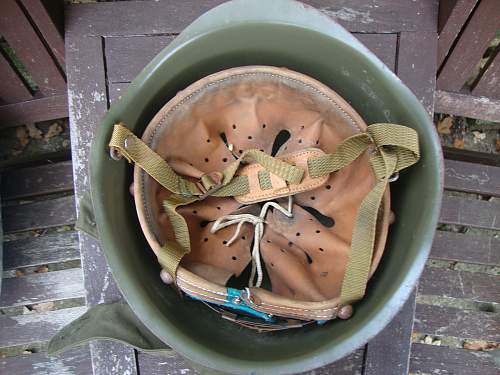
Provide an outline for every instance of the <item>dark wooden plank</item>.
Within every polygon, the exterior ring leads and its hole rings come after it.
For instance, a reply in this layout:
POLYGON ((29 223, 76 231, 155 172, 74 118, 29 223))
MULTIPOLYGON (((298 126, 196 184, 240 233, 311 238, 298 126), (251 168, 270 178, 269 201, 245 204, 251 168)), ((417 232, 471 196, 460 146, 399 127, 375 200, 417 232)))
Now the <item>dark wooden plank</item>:
POLYGON ((0 307, 4 307, 17 306, 40 303, 50 301, 84 297, 85 295, 83 287, 83 276, 80 268, 73 268, 64 270, 41 273, 35 273, 24 276, 8 278, 3 278, 2 293, 0 296, 0 307))
POLYGON ((12 169, 3 173, 2 178, 3 183, 1 187, 1 194, 3 200, 29 197, 59 192, 70 191, 73 189, 73 183, 72 166, 71 161, 64 161, 55 163, 32 167, 12 169))
MULTIPOLYGON (((20 0, 23 6, 29 15, 32 21, 36 26, 38 30, 43 37, 44 41, 48 46, 53 55, 56 59, 61 69, 65 70, 64 42, 63 38, 57 27, 44 6, 40 0, 20 0)), ((62 4, 58 5, 62 8, 62 4)))
POLYGON ((356 37, 380 59, 388 66, 391 71, 395 72, 396 66, 396 54, 398 39, 398 34, 359 34, 355 34, 356 37))
POLYGON ((429 305, 417 304, 415 316, 414 331, 419 333, 437 336, 450 336, 465 339, 477 339, 496 342, 500 341, 500 325, 498 324, 500 317, 500 313, 494 313, 473 311, 429 305))
POLYGON ((105 53, 107 78, 110 83, 123 82, 129 82, 133 80, 145 66, 149 62, 165 47, 174 39, 174 36, 158 35, 153 36, 137 36, 113 37, 105 38, 105 53))
POLYGON ((491 121, 500 122, 500 100, 490 99, 486 97, 480 97, 438 90, 437 89, 435 99, 435 109, 436 113, 442 113, 491 121))
POLYGON ((32 98, 32 95, 30 91, 14 69, 4 55, 0 53, 0 77, 2 80, 2 85, 0 85, 0 100, 6 103, 15 103, 20 101, 24 101, 32 98))
MULTIPOLYGON (((364 374, 369 375, 387 374, 402 375, 407 375, 411 343, 411 338, 415 308, 415 300, 416 292, 413 291, 403 307, 393 320, 376 338, 368 343, 364 365, 364 374)), ((434 52, 429 56, 429 51, 435 51, 436 39, 436 32, 409 33, 405 32, 400 34, 397 68, 397 75, 409 86, 431 115, 433 111, 433 104, 435 67, 434 52)))
MULTIPOLYGON (((106 69, 108 80, 111 84, 131 82, 135 78, 148 62, 152 59, 165 47, 174 39, 174 36, 155 35, 153 36, 137 36, 109 37, 105 38, 105 45, 106 69)), ((397 34, 356 34, 356 37, 359 39, 383 61, 391 70, 395 71, 395 62, 397 43, 397 34)), ((110 93, 110 99, 114 99, 112 95, 110 93)))
POLYGON ((0 315, 0 347, 8 347, 12 346, 46 342, 57 332, 66 325, 83 314, 87 310, 86 307, 76 307, 51 311, 38 313, 33 313, 15 316, 0 315))
MULTIPOLYGON (((67 33, 84 36, 148 35, 153 34, 170 34, 179 33, 195 19, 203 13, 226 0, 186 0, 181 2, 130 2, 118 4, 84 4, 68 7, 67 11, 66 26, 67 33), (81 19, 92 20, 92 22, 81 22, 81 19), (122 25, 127 25, 126 31, 122 25)), ((325 14, 335 18, 352 32, 382 33, 406 31, 436 31, 437 23, 438 2, 434 0, 414 1, 375 0, 368 2, 361 0, 306 0, 305 3, 317 8, 325 14)))
MULTIPOLYGON (((438 40, 437 63, 439 68, 448 54, 452 45, 453 45, 461 30, 478 1, 479 0, 454 0, 455 3, 450 12, 445 23, 440 31, 438 40)), ((441 8, 444 3, 452 3, 449 1, 442 1, 440 4, 440 18, 441 16, 441 11, 446 12, 446 10, 441 8)))
POLYGON ((76 219, 74 196, 64 197, 30 203, 5 206, 2 211, 4 226, 4 231, 7 233, 59 226, 73 224, 76 219))
POLYGON ((500 167, 496 167, 452 160, 445 160, 445 189, 494 196, 500 196, 500 167))
MULTIPOLYGON (((164 375, 162 374, 177 375, 191 374, 193 375, 200 374, 199 371, 192 369, 189 363, 184 360, 179 354, 168 358, 164 358, 144 353, 138 353, 139 370, 141 375, 164 375)), ((345 357, 331 364, 318 369, 300 374, 303 375, 325 375, 329 374, 344 375, 361 374, 362 370, 364 349, 359 349, 345 357)))
MULTIPOLYGON (((73 172, 75 184, 75 195, 78 200, 89 191, 88 160, 91 143, 94 137, 94 132, 107 108, 106 88, 104 67, 103 42, 102 37, 84 37, 80 35, 66 34, 66 53, 70 122, 72 133, 73 172)), ((83 232, 80 236, 80 248, 85 284, 87 303, 91 306, 96 304, 113 302, 123 299, 111 274, 105 258, 98 242, 83 232)), ((102 374, 127 373, 131 375, 137 374, 135 359, 135 353, 133 349, 121 344, 103 341, 90 344, 91 349, 94 374, 102 374)), ((80 20, 82 25, 92 24, 83 16, 80 20)), ((122 25, 126 29, 128 22, 122 25)))
POLYGON ((109 84, 108 88, 108 92, 110 104, 112 104, 121 98, 125 93, 130 83, 126 82, 122 82, 124 83, 113 83, 109 84))
POLYGON ((398 314, 388 326, 378 335, 368 343, 365 356, 364 375, 373 375, 388 374, 395 375, 399 374, 404 375, 408 375, 408 370, 410 351, 410 339, 413 327, 413 321, 415 309, 415 300, 416 294, 414 290, 398 314), (387 353, 391 353, 390 357, 387 353))
POLYGON ((475 199, 465 199, 461 197, 456 197, 445 194, 443 200, 440 218, 440 223, 462 225, 487 229, 500 229, 500 203, 493 201, 492 202, 475 199))
POLYGON ((0 32, 14 50, 17 56, 28 70, 30 74, 36 83, 41 93, 47 96, 63 92, 66 90, 66 85, 65 80, 48 51, 20 7, 15 0, 5 0, 1 2, 0 23, 0 32))
POLYGON ((13 104, 1 105, 0 108, 0 129, 3 128, 31 123, 51 120, 68 117, 68 107, 67 96, 65 93, 60 95, 55 95, 47 97, 30 100, 13 104))
POLYGON ((4 250, 3 264, 5 270, 10 270, 18 268, 57 263, 70 261, 80 259, 80 255, 78 247, 78 234, 74 231, 55 233, 25 239, 15 240, 4 242, 4 250))
POLYGON ((492 153, 488 153, 463 149, 460 149, 453 147, 442 146, 442 147, 445 158, 447 159, 459 161, 470 162, 479 164, 488 165, 496 167, 500 165, 500 158, 498 154, 492 153))
POLYGON ((0 371, 6 374, 25 375, 33 375, 56 374, 60 375, 81 374, 92 374, 92 364, 88 347, 84 346, 69 350, 55 357, 48 357, 45 352, 26 354, 19 356, 9 357, 0 359, 0 371))
POLYGON ((431 267, 426 267, 420 279, 418 292, 423 295, 429 295, 468 299, 481 302, 489 302, 500 303, 500 291, 498 287, 500 284, 500 277, 478 272, 469 272, 457 270, 453 270, 431 267))
POLYGON ((500 2, 497 0, 482 0, 476 8, 455 46, 449 55, 437 78, 437 89, 442 90, 457 92, 461 89, 472 74, 474 69, 481 59, 490 42, 494 37, 500 23, 500 2))
POLYGON ((471 235, 441 231, 437 231, 434 240, 431 252, 430 257, 436 259, 483 264, 494 265, 500 264, 500 238, 497 238, 492 235, 471 235))
POLYGON ((490 352, 474 351, 463 349, 459 349, 442 346, 429 345, 414 343, 412 346, 412 355, 410 365, 410 373, 417 374, 431 374, 454 375, 464 374, 465 375, 498 375, 498 364, 496 364, 494 355, 490 352))
POLYGON ((432 115, 434 111, 434 100, 435 74, 429 74, 436 71, 436 32, 422 32, 414 33, 402 32, 400 35, 397 73, 400 78, 406 83, 428 111, 429 115, 432 115), (425 50, 425 54, 421 53, 425 50))
POLYGON ((495 99, 500 99, 500 53, 497 53, 493 60, 487 68, 481 77, 477 85, 473 88, 472 93, 477 96, 484 96, 495 99))

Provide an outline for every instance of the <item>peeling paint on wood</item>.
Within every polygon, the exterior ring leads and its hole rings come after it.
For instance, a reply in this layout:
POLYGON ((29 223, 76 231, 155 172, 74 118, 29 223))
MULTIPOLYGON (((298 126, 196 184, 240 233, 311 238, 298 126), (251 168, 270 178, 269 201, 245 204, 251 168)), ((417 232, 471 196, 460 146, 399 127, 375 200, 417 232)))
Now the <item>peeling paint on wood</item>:
POLYGON ((63 262, 80 259, 80 255, 78 247, 78 236, 76 232, 72 231, 67 231, 56 233, 24 239, 8 241, 4 243, 4 270, 40 265, 63 262))
POLYGON ((75 307, 66 309, 37 313, 33 313, 16 316, 8 316, 4 315, 0 316, 0 347, 5 347, 28 344, 46 342, 57 332, 63 327, 75 319, 79 317, 86 311, 86 307, 75 307))
POLYGON ((7 278, 3 279, 2 292, 0 296, 0 307, 17 306, 44 302, 63 299, 76 298, 84 296, 82 270, 78 268, 42 273, 36 273, 18 277, 7 278))

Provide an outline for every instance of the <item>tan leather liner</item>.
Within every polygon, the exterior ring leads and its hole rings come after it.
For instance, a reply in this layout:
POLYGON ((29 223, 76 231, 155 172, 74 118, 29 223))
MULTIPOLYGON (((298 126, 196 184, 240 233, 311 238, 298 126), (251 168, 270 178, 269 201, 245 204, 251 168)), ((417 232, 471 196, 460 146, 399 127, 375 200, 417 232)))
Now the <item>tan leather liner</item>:
MULTIPOLYGON (((222 170, 244 150, 259 149, 271 155, 277 135, 284 131, 291 136, 277 151, 276 157, 309 149, 318 149, 325 153, 332 153, 340 143, 348 137, 366 130, 366 124, 350 105, 331 89, 310 77, 286 69, 262 66, 252 66, 226 70, 201 79, 179 93, 164 106, 151 121, 141 139, 169 162, 177 172, 194 181, 204 174, 222 170)), ((261 302, 254 305, 256 310, 295 318, 324 320, 335 316, 340 288, 349 254, 356 213, 362 200, 375 184, 376 180, 366 153, 345 168, 328 176, 316 187, 294 194, 294 217, 290 219, 276 212, 268 214, 261 249, 264 266, 271 280, 272 291, 252 290, 252 294, 261 302)), ((234 275, 238 277, 249 264, 254 227, 245 223, 239 239, 230 246, 225 246, 236 228, 229 227, 215 233, 209 232, 213 221, 240 209, 241 203, 234 198, 209 198, 178 209, 187 221, 190 233, 191 253, 184 257, 178 271, 177 283, 186 293, 215 302, 227 288, 223 285, 234 275)), ((153 251, 157 252, 167 239, 174 240, 172 229, 162 209, 162 202, 171 194, 136 166, 134 173, 134 195, 140 224, 153 251)), ((378 265, 384 249, 390 217, 390 194, 387 188, 379 217, 376 242, 371 269, 372 275, 378 265)), ((240 173, 258 173, 259 167, 251 166, 241 168, 240 173)), ((252 212, 259 212, 259 205, 253 204, 244 207, 252 212)), ((280 182, 272 177, 273 189, 280 189, 280 182)), ((257 194, 268 193, 258 187, 257 194)), ((250 179, 258 184, 258 177, 250 179)))

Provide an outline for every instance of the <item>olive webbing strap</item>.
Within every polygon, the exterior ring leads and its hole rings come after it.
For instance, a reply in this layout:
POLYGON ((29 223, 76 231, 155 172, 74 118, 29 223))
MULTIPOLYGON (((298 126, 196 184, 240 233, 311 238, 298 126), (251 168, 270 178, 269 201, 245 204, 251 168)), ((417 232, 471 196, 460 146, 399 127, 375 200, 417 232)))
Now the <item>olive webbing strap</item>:
POLYGON ((130 162, 132 161, 168 190, 176 194, 189 195, 201 195, 203 192, 192 182, 183 178, 176 173, 161 156, 152 150, 140 139, 125 127, 123 123, 115 124, 109 146, 113 150, 117 150, 130 162))
POLYGON ((190 252, 190 238, 187 224, 184 218, 176 210, 178 207, 190 204, 198 200, 198 197, 187 197, 174 194, 163 202, 163 206, 172 226, 174 233, 175 241, 167 240, 157 255, 159 264, 175 279, 176 271, 183 256, 190 252))
POLYGON ((371 145, 376 146, 370 157, 371 164, 378 182, 363 200, 357 214, 351 245, 351 251, 341 289, 340 305, 346 305, 361 299, 364 295, 371 265, 373 250, 375 242, 377 219, 382 199, 391 175, 416 163, 419 159, 418 134, 412 129, 401 125, 380 123, 368 126, 367 132, 350 137, 337 147, 335 153, 308 160, 309 173, 318 177, 338 170, 357 158, 371 145))
POLYGON ((161 156, 155 152, 121 123, 117 123, 114 127, 109 146, 113 153, 117 151, 130 162, 132 161, 165 188, 173 193, 188 196, 200 196, 210 192, 210 195, 221 197, 242 195, 249 192, 249 185, 247 176, 234 176, 242 163, 252 160, 260 164, 268 171, 276 175, 291 184, 298 184, 302 180, 304 173, 302 169, 271 156, 257 149, 247 150, 236 160, 229 165, 222 173, 222 181, 220 186, 207 175, 202 176, 200 181, 205 189, 205 192, 195 183, 178 175, 161 156), (209 191, 216 186, 218 187, 214 191, 209 191))

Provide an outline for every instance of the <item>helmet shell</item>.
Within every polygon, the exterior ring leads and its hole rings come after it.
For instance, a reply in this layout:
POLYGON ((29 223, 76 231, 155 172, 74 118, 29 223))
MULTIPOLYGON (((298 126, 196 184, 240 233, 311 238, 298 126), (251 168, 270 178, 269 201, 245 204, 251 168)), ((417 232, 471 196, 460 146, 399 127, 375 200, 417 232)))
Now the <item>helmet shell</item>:
POLYGON ((207 367, 232 373, 295 373, 318 367, 339 359, 365 343, 380 332, 391 320, 402 306, 415 286, 430 250, 439 213, 443 187, 441 146, 427 112, 407 87, 376 57, 348 32, 334 21, 314 9, 290 0, 236 0, 212 9, 191 24, 140 73, 121 100, 112 107, 98 130, 91 152, 91 193, 102 245, 112 272, 125 298, 136 314, 153 333, 185 357, 207 367), (132 179, 132 168, 124 163, 117 163, 110 159, 107 146, 115 122, 123 121, 137 135, 142 134, 148 123, 164 104, 178 92, 202 77, 224 69, 246 65, 262 65, 281 66, 309 75, 330 87, 348 101, 367 123, 391 122, 413 127, 419 135, 422 158, 419 163, 403 173, 398 182, 391 185, 392 201, 397 220, 391 227, 384 256, 377 271, 369 284, 365 298, 355 305, 355 313, 349 321, 334 321, 324 325, 267 334, 242 329, 206 311, 204 306, 194 301, 180 300, 176 292, 163 284, 158 276, 160 268, 142 233, 128 189, 132 179))

